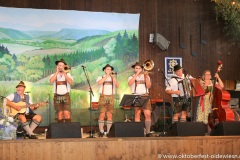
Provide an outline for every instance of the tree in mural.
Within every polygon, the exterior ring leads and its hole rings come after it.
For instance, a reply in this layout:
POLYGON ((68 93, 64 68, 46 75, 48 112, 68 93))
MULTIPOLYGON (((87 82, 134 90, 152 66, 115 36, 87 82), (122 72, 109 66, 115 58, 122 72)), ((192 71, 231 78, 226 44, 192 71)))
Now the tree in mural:
POLYGON ((115 57, 118 59, 123 59, 123 60, 126 66, 127 65, 129 61, 130 63, 135 57, 135 60, 138 56, 138 40, 135 34, 134 34, 131 36, 130 37, 126 31, 125 31, 122 37, 120 33, 119 33, 116 38, 116 45, 114 49, 114 54, 115 52, 117 56, 115 57))
POLYGON ((26 70, 27 79, 31 81, 35 81, 40 79, 42 77, 43 73, 42 69, 44 68, 44 62, 43 62, 41 57, 39 56, 34 56, 33 58, 32 56, 28 62, 26 70))
POLYGON ((115 56, 114 49, 116 45, 116 39, 112 38, 103 48, 105 49, 105 52, 107 55, 111 60, 115 59, 115 56))
POLYGON ((0 66, 1 70, 0 71, 0 75, 2 76, 3 80, 8 81, 6 80, 11 80, 12 76, 11 78, 12 72, 13 72, 15 68, 15 64, 14 60, 13 60, 11 55, 6 54, 5 53, 1 59, 0 57, 0 66))
POLYGON ((27 67, 28 60, 26 56, 22 55, 20 56, 19 56, 17 61, 17 65, 16 69, 19 74, 17 75, 20 77, 17 77, 21 80, 26 80, 27 74, 26 75, 26 70, 28 66, 27 67))
POLYGON ((44 73, 43 77, 44 76, 45 77, 51 73, 51 69, 48 67, 46 66, 50 66, 51 62, 50 57, 49 59, 49 55, 46 56, 48 57, 44 57, 42 61, 43 61, 44 65, 45 67, 46 65, 44 73))
POLYGON ((1 45, 0 48, 0 58, 2 58, 5 54, 10 55, 11 55, 8 49, 8 48, 3 45, 1 45))

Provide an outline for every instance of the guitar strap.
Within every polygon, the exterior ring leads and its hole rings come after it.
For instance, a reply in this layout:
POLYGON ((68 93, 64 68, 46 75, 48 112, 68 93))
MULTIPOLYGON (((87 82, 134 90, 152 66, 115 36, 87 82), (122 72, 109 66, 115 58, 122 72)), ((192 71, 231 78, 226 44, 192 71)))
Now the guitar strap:
POLYGON ((18 93, 16 92, 15 91, 14 96, 13 102, 17 103, 21 101, 26 102, 26 104, 30 104, 29 101, 29 95, 24 94, 24 98, 21 98, 20 95, 16 94, 18 93))

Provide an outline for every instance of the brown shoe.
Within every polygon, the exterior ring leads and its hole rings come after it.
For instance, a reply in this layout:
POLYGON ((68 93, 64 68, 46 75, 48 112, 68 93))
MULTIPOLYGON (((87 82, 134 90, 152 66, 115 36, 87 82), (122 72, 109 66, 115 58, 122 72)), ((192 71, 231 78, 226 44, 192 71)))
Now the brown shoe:
POLYGON ((151 134, 149 133, 145 135, 147 136, 145 137, 151 137, 151 134))
POLYGON ((101 137, 103 137, 104 133, 100 132, 99 132, 98 136, 101 137))
POLYGON ((26 138, 27 137, 30 139, 38 139, 36 135, 30 135, 26 134, 26 138))

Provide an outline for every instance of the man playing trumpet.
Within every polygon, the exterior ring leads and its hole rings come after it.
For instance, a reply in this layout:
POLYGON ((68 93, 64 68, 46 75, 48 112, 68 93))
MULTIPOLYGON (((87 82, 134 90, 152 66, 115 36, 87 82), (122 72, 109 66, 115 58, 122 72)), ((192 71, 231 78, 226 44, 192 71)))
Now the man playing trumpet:
POLYGON ((73 82, 73 78, 70 73, 66 73, 65 68, 67 66, 66 62, 62 59, 55 62, 56 66, 56 72, 50 76, 50 83, 54 84, 53 85, 54 99, 54 106, 56 110, 57 114, 58 122, 62 123, 65 119, 66 122, 71 122, 70 110, 71 106, 71 101, 69 93, 71 89, 70 86, 73 82))
POLYGON ((99 91, 100 95, 99 102, 99 107, 100 113, 98 122, 99 126, 99 137, 103 137, 104 133, 104 122, 105 112, 107 115, 107 135, 112 125, 112 115, 114 107, 114 100, 115 88, 119 88, 119 84, 115 76, 114 71, 113 73, 114 68, 108 64, 107 65, 102 68, 102 69, 105 73, 105 75, 104 76, 100 76, 97 78, 97 82, 99 86, 99 91))
MULTIPOLYGON (((144 67, 140 64, 137 61, 132 67, 134 70, 134 75, 129 77, 128 80, 128 84, 131 88, 133 94, 142 95, 148 95, 149 93, 149 91, 148 91, 151 86, 151 82, 148 72, 143 72, 144 67)), ((145 119, 146 137, 150 137, 151 118, 151 113, 152 109, 151 105, 150 100, 149 100, 146 105, 147 106, 141 107, 134 107, 135 118, 135 122, 140 122, 141 109, 142 110, 143 108, 145 119)))

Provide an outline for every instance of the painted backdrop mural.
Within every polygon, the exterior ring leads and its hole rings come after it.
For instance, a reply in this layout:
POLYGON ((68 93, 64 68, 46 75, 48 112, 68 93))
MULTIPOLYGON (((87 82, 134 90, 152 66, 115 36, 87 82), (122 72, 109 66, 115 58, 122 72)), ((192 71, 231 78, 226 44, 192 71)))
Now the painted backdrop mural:
MULTIPOLYGON (((132 73, 130 65, 138 61, 138 36, 139 14, 128 14, 93 12, 54 10, 30 9, 10 8, 0 7, 0 90, 1 96, 6 96, 15 91, 15 87, 20 80, 23 80, 27 86, 26 90, 35 103, 41 101, 49 100, 50 104, 48 108, 38 109, 45 116, 45 120, 49 122, 53 117, 54 108, 51 111, 52 105, 52 86, 49 82, 50 75, 55 72, 55 61, 63 58, 71 68, 70 72, 74 78, 74 82, 71 93, 72 103, 72 112, 78 116, 81 109, 85 109, 89 108, 89 88, 87 84, 86 78, 81 66, 82 65, 86 66, 87 73, 95 95, 92 101, 98 101, 97 85, 96 82, 97 77, 103 75, 102 68, 108 63, 114 67, 117 73, 117 77, 120 82, 120 88, 115 96, 116 102, 116 108, 119 108, 119 104, 123 94, 130 93, 130 89, 127 84, 127 79, 132 73)), ((75 118, 80 121, 81 119, 75 118)))

